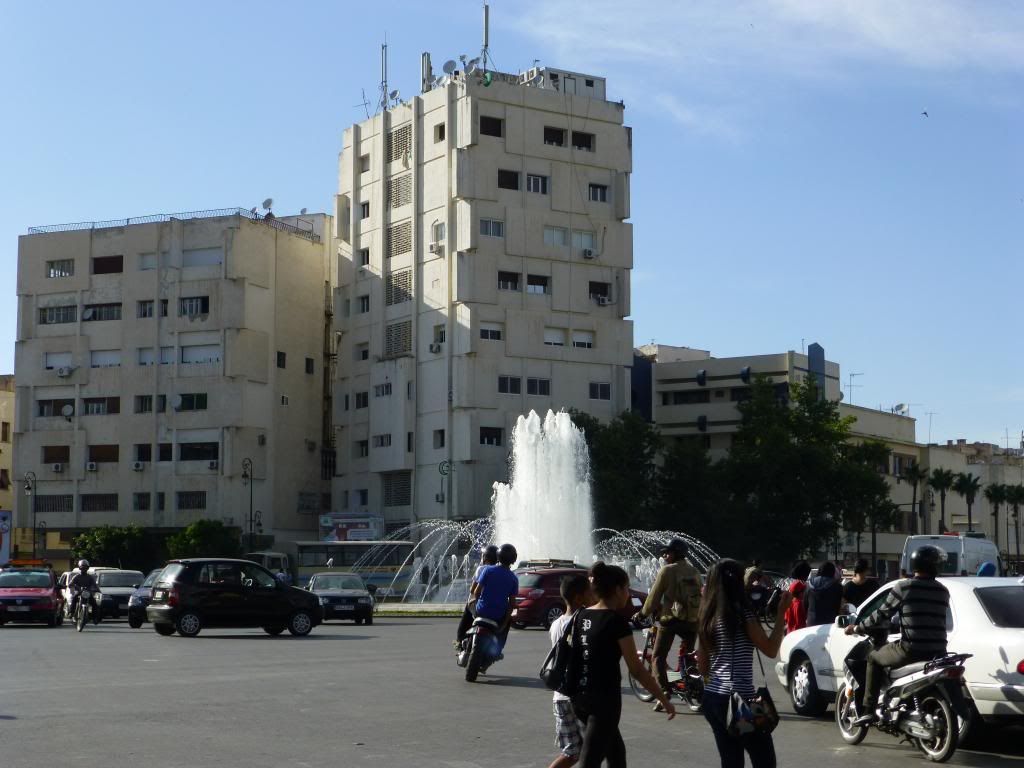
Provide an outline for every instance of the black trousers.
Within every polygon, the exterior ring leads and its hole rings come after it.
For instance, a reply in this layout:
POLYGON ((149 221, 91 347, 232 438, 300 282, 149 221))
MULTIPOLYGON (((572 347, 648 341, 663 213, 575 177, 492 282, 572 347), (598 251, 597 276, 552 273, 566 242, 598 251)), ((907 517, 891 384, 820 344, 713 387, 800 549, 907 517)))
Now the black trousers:
POLYGON ((466 605, 458 626, 457 631, 456 640, 460 642, 465 638, 468 631, 471 627, 475 616, 473 609, 476 601, 469 601, 466 605))
POLYGON ((581 695, 573 699, 573 708, 583 728, 583 741, 577 768, 601 768, 602 761, 606 761, 608 768, 626 768, 626 749, 619 730, 619 723, 621 715, 622 697, 620 692, 599 695, 581 695))
POLYGON ((918 659, 898 642, 886 644, 868 654, 865 681, 864 713, 874 712, 877 705, 877 700, 886 676, 886 668, 894 668, 908 664, 918 659))
POLYGON ((731 736, 727 729, 727 721, 730 695, 705 692, 702 701, 704 715, 712 729, 720 757, 722 768, 744 768, 744 751, 748 754, 753 768, 776 768, 776 758, 772 734, 752 733, 737 737, 731 736))

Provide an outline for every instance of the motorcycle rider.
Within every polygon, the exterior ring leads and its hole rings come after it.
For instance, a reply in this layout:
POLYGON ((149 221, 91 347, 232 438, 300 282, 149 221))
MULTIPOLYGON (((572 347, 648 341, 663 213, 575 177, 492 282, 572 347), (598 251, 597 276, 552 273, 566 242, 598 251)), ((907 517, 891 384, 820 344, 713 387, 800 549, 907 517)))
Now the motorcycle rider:
POLYGON ((498 564, 484 567, 476 581, 479 586, 475 612, 477 617, 489 619, 497 623, 500 646, 503 650, 507 638, 519 585, 518 577, 510 568, 518 559, 517 549, 511 544, 507 543, 500 546, 498 553, 498 564))
MULTIPOLYGON (((674 538, 662 548, 660 554, 665 563, 658 573, 642 608, 634 614, 633 620, 638 623, 655 614, 659 624, 653 653, 656 676, 662 690, 667 693, 671 690, 668 680, 667 657, 675 637, 679 637, 689 652, 695 649, 698 615, 701 596, 701 582, 699 573, 686 559, 690 546, 681 538, 674 538)), ((654 707, 655 711, 663 711, 659 702, 654 707)))
MULTIPOLYGON (((92 592, 99 592, 98 586, 95 577, 89 573, 90 564, 87 560, 81 559, 78 563, 79 572, 70 578, 68 585, 72 595, 72 599, 70 613, 73 618, 80 595, 83 590, 88 590, 92 592)), ((89 606, 92 612, 94 623, 98 623, 98 615, 95 606, 89 606)))
POLYGON ((458 650, 462 644, 475 616, 474 612, 475 604, 479 596, 480 587, 478 579, 486 566, 498 564, 498 547, 492 544, 486 546, 481 552, 481 563, 475 570, 471 585, 470 596, 464 609, 463 615, 457 628, 457 635, 453 645, 458 650))
POLYGON ((946 557, 945 552, 937 547, 926 545, 918 548, 910 555, 911 578, 897 582, 883 603, 873 612, 845 630, 848 635, 885 626, 898 611, 901 637, 899 641, 887 644, 871 652, 867 658, 864 705, 867 711, 855 721, 855 725, 869 724, 879 719, 875 709, 884 678, 886 668, 895 668, 919 661, 929 660, 946 653, 947 647, 946 618, 949 607, 949 591, 936 578, 946 557))

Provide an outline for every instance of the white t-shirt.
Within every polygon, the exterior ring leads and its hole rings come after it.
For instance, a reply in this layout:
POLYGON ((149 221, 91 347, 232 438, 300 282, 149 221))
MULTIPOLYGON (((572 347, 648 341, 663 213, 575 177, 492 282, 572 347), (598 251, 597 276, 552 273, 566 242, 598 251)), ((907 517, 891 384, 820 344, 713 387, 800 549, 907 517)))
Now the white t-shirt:
MULTIPOLYGON (((570 621, 572 617, 568 614, 564 614, 551 624, 549 631, 552 647, 556 644, 561 636, 566 626, 570 621)), ((553 698, 554 701, 570 701, 569 697, 556 691, 554 691, 553 698)))

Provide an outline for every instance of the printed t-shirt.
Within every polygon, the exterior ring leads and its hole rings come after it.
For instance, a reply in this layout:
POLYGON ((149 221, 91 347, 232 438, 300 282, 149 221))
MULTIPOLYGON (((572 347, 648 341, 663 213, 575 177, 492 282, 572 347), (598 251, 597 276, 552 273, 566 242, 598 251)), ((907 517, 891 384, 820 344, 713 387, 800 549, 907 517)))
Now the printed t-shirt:
POLYGON ((579 690, 581 695, 620 695, 621 685, 620 660, 622 656, 619 640, 632 634, 629 623, 616 612, 609 609, 584 609, 580 612, 577 626, 579 646, 582 660, 579 690))

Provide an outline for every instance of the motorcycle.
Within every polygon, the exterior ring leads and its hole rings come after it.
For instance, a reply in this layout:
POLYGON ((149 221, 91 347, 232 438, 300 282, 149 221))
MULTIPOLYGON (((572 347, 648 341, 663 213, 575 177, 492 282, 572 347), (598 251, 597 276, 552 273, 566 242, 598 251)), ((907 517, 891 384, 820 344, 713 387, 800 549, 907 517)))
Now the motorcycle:
MULTIPOLYGON (((958 718, 966 719, 970 714, 964 693, 963 664, 972 654, 948 654, 931 660, 917 662, 890 670, 882 695, 881 718, 872 725, 887 735, 898 737, 914 745, 932 762, 944 762, 950 759, 957 749, 959 729, 958 718)), ((856 745, 864 739, 870 726, 854 722, 873 705, 863 700, 868 653, 885 643, 885 632, 870 634, 853 647, 844 662, 845 682, 838 692, 836 703, 836 721, 842 738, 847 744, 856 745)))
POLYGON ((475 682, 479 673, 485 673, 492 664, 502 658, 499 622, 482 617, 476 617, 466 636, 462 641, 457 654, 457 665, 466 669, 465 678, 468 682, 475 682))
POLYGON ((100 596, 99 592, 85 589, 81 591, 79 594, 74 616, 74 622, 78 632, 82 632, 91 614, 92 614, 94 622, 98 624, 98 615, 100 596))

